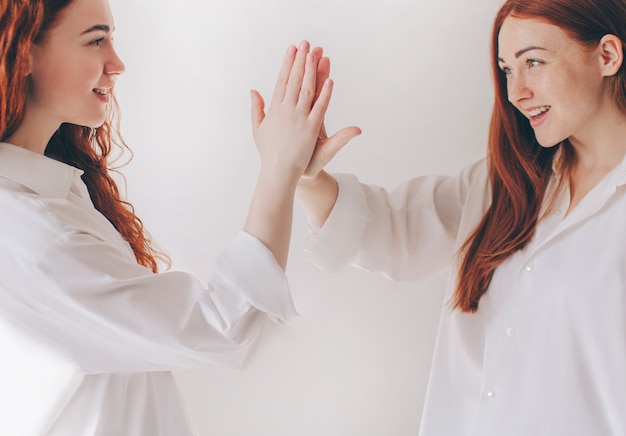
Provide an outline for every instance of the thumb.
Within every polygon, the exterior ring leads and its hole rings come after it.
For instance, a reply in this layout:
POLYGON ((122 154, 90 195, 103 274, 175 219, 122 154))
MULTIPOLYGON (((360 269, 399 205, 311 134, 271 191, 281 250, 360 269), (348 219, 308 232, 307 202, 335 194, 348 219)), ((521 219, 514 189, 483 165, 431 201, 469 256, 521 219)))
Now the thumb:
POLYGON ((252 126, 255 130, 261 123, 265 117, 264 106, 264 101, 261 95, 255 90, 250 90, 251 102, 251 114, 252 126))
POLYGON ((328 138, 324 143, 320 150, 323 155, 323 160, 327 163, 351 140, 362 133, 361 128, 354 126, 347 127, 340 130, 328 138))
POLYGON ((308 166, 304 174, 308 176, 315 176, 331 161, 338 151, 352 139, 360 134, 361 134, 361 129, 357 127, 353 126, 351 127, 344 128, 334 134, 329 138, 319 142, 316 146, 308 166))

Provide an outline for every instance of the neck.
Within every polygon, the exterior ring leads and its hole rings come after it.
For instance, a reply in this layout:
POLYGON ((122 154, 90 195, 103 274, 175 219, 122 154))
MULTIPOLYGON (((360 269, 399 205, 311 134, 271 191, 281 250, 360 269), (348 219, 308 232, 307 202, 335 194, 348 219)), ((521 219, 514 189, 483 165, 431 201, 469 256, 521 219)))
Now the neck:
POLYGON ((19 146, 40 154, 44 154, 45 150, 50 139, 59 127, 61 123, 57 122, 51 122, 50 119, 42 114, 37 114, 32 111, 26 110, 24 118, 19 126, 12 135, 5 139, 5 141, 14 145, 19 146))
POLYGON ((569 138, 576 154, 575 164, 578 169, 595 171, 600 170, 610 170, 622 161, 626 153, 626 116, 616 109, 596 118, 603 121, 592 128, 587 130, 584 134, 576 135, 569 138))

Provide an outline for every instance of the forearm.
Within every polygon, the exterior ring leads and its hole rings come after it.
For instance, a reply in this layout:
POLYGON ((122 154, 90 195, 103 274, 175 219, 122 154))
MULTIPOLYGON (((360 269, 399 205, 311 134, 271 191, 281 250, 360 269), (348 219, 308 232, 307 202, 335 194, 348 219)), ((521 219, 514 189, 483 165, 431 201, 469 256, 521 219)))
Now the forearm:
POLYGON ((332 210, 338 195, 338 186, 336 180, 328 173, 322 170, 315 177, 311 178, 303 177, 298 184, 296 191, 297 198, 304 208, 307 214, 318 227, 322 227, 326 221, 332 210))
POLYGON ((319 58, 309 52, 310 46, 307 41, 302 41, 298 48, 290 46, 285 55, 271 102, 266 113, 263 97, 256 91, 251 91, 252 106, 251 111, 253 136, 261 159, 261 170, 250 207, 244 230, 256 237, 271 251, 282 268, 286 269, 292 225, 294 197, 297 183, 309 164, 316 145, 332 92, 332 82, 326 75, 322 75, 323 82, 317 84, 317 69, 319 58), (316 91, 320 92, 314 102, 316 91))
POLYGON ((259 239, 274 255, 276 260, 283 270, 286 270, 292 226, 295 182, 286 177, 278 177, 274 174, 269 174, 261 171, 251 202, 245 225, 244 230, 259 239))

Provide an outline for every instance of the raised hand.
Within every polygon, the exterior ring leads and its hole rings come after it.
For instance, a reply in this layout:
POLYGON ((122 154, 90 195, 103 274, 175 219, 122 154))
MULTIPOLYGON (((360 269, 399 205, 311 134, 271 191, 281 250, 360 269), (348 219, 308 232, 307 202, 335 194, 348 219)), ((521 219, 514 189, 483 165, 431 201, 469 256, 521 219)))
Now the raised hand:
POLYGON ((253 135, 261 158, 262 172, 269 171, 278 177, 283 176, 288 180, 298 180, 310 163, 332 92, 332 83, 327 74, 320 83, 317 72, 320 58, 310 51, 310 44, 304 40, 298 47, 290 46, 284 58, 267 113, 265 113, 263 97, 256 91, 252 91, 252 125, 253 135))
MULTIPOLYGON (((325 223, 333 207, 337 197, 338 189, 335 179, 323 169, 327 163, 331 161, 338 151, 353 138, 361 133, 360 129, 354 126, 341 129, 336 133, 328 137, 324 123, 319 130, 315 149, 305 171, 298 184, 297 197, 311 219, 320 227, 325 223)), ((325 80, 329 77, 330 69, 330 59, 323 56, 323 50, 317 46, 311 52, 319 59, 316 80, 316 99, 321 97, 325 80)))
MULTIPOLYGON (((343 128, 330 137, 327 134, 324 122, 320 129, 316 146, 310 161, 303 175, 302 183, 306 183, 318 176, 321 170, 328 164, 341 148, 349 142, 353 138, 361 133, 361 129, 354 126, 343 128)), ((319 98, 323 89, 324 82, 328 79, 330 72, 330 59, 323 56, 323 49, 320 47, 314 47, 311 52, 319 59, 317 70, 315 101, 319 98)))
POLYGON ((332 83, 327 74, 320 83, 317 72, 320 58, 310 52, 310 44, 306 41, 302 41, 298 48, 290 45, 284 58, 270 103, 266 114, 263 97, 256 91, 251 91, 252 105, 251 112, 253 136, 261 159, 261 169, 244 229, 265 244, 274 255, 279 265, 284 269, 287 262, 292 223, 294 197, 297 184, 311 161, 332 92, 332 83))

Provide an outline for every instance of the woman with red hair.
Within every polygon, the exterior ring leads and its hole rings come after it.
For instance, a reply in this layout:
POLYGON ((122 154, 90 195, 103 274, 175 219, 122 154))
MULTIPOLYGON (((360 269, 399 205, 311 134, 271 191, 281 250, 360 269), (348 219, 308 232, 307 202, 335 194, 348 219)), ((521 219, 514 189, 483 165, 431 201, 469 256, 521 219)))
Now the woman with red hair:
POLYGON ((307 41, 287 50, 267 114, 260 94, 252 92, 252 130, 261 160, 261 170, 244 228, 218 259, 207 287, 190 274, 175 271, 158 273, 159 253, 155 251, 131 205, 123 200, 109 170, 109 157, 117 146, 125 146, 117 130, 113 88, 124 67, 112 44, 113 19, 107 0, 13 0, 0 2, 0 246, 0 339, 3 349, 0 380, 0 435, 128 435, 158 436, 191 435, 192 430, 170 371, 188 367, 240 366, 267 318, 280 323, 296 315, 284 273, 288 255, 295 186, 310 160, 332 91, 332 81, 316 82, 321 49, 311 50, 307 41))
MULTIPOLYGON (((490 127, 487 158, 451 177, 425 176, 408 181, 390 193, 380 188, 359 183, 354 176, 332 176, 321 169, 343 145, 343 141, 322 141, 298 188, 298 195, 316 228, 307 248, 318 264, 330 270, 351 263, 402 281, 419 279, 453 265, 453 273, 448 283, 421 424, 421 436, 483 436, 626 435, 626 67, 623 62, 626 39, 626 2, 619 0, 507 0, 496 15, 492 36, 492 63, 495 86, 495 103, 490 127)), ((353 128, 343 139, 359 132, 353 128)))

